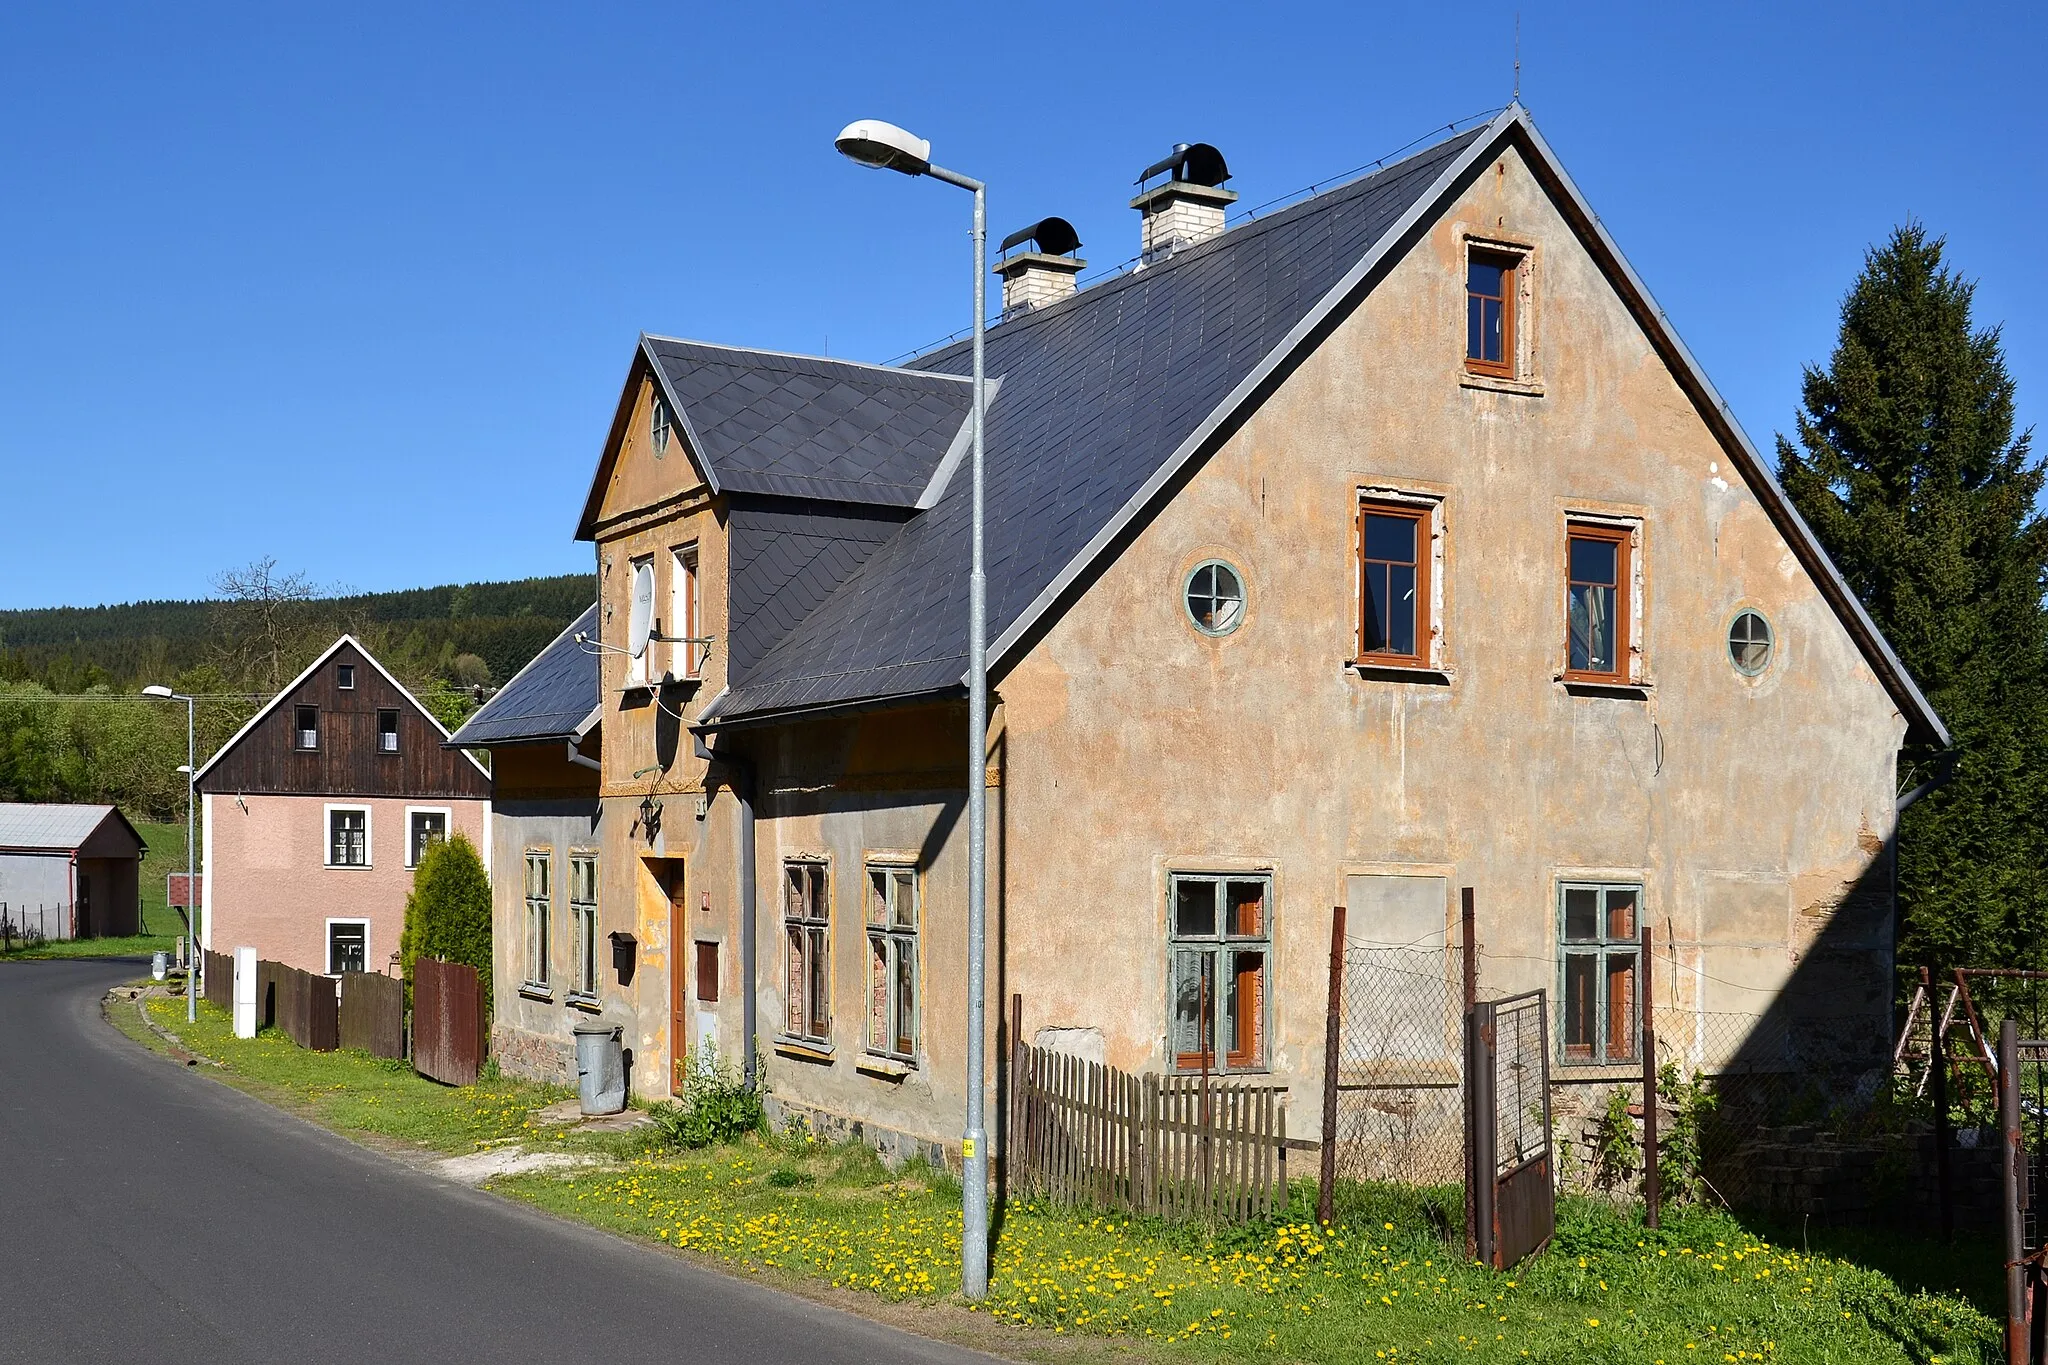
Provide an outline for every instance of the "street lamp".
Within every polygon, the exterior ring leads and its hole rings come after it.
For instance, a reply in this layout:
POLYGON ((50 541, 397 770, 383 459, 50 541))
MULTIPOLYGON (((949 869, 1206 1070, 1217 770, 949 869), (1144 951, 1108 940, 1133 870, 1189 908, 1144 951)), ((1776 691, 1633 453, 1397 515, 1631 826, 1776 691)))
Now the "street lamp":
MULTIPOLYGON (((186 776, 188 800, 187 831, 187 875, 186 894, 188 902, 195 900, 194 809, 195 800, 196 752, 194 726, 195 699, 189 695, 179 694, 164 685, 149 685, 142 690, 143 697, 184 702, 187 707, 188 762, 178 770, 186 776)), ((196 1022, 196 1000, 201 981, 201 956, 195 919, 197 907, 188 903, 186 918, 188 930, 188 966, 186 984, 189 1023, 196 1022)))
POLYGON ((867 167, 928 176, 973 193, 974 275, 972 332, 971 495, 972 511, 969 640, 968 794, 969 840, 966 1121, 963 1141, 963 1290, 972 1301, 986 1297, 988 1273, 988 1156, 984 1117, 986 801, 986 733, 987 727, 984 542, 984 355, 986 267, 985 184, 931 163, 929 142, 885 121, 860 120, 848 125, 834 141, 840 153, 867 167))

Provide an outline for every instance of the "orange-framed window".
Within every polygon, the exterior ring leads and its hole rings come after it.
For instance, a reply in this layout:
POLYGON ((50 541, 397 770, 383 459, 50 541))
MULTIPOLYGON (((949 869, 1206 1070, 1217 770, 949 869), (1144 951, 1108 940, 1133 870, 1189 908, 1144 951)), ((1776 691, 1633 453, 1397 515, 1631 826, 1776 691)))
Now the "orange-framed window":
POLYGON ((1631 527, 1573 521, 1567 527, 1567 588, 1565 604, 1567 640, 1566 680, 1597 682, 1627 682, 1632 604, 1631 527))
POLYGON ((1496 377, 1513 378, 1516 371, 1517 277, 1522 265, 1516 256, 1472 247, 1467 259, 1467 370, 1496 377))
POLYGON ((1361 596, 1357 650, 1360 662, 1401 666, 1428 665, 1431 653, 1432 506, 1424 504, 1363 499, 1358 512, 1359 576, 1361 596))
POLYGON ((1267 990, 1271 942, 1271 879, 1254 874, 1175 874, 1172 879, 1169 910, 1170 1018, 1174 1064, 1177 1070, 1260 1070, 1266 1066, 1268 1005, 1267 990))
POLYGON ((1633 1061, 1637 1059, 1641 1004, 1638 996, 1641 887, 1625 885, 1566 884, 1560 888, 1562 1056, 1567 1063, 1603 1064, 1633 1061))

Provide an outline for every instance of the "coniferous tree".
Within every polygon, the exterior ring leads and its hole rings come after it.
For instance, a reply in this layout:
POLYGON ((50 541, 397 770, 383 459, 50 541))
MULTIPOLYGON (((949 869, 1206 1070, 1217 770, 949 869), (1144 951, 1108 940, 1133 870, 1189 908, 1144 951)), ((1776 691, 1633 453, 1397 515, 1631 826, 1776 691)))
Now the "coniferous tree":
MULTIPOLYGON (((1948 727, 1957 753, 1954 780, 1909 808, 1901 823, 1898 852, 1902 975, 1921 965, 2041 967, 2048 959, 2048 887, 2043 886, 2045 764, 2048 760, 2048 619, 2042 607, 2048 526, 2035 508, 2044 472, 2030 454, 2030 431, 2014 437, 2014 384, 2004 364, 1998 328, 1972 324, 1973 286, 1944 265, 1942 240, 1909 223, 1872 251, 1843 303, 1839 338, 1827 369, 1806 369, 1796 445, 1780 436, 1778 477, 1948 727)), ((1902 756, 1902 778, 1918 782, 1935 770, 1937 756, 1922 747, 1902 756)))
POLYGON ((448 839, 430 842, 418 860, 412 892, 408 895, 400 948, 403 975, 410 981, 417 957, 428 956, 472 966, 478 971, 484 1000, 492 999, 492 906, 489 880, 477 849, 459 832, 448 839))

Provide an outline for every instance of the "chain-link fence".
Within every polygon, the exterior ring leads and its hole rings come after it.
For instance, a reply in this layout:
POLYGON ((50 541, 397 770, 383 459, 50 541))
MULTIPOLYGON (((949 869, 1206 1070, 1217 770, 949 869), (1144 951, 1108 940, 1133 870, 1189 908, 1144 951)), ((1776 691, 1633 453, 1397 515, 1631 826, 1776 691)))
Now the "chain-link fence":
MULTIPOLYGON (((1806 999, 1793 990, 1758 993, 1754 1012, 1705 1009, 1698 959, 1651 955, 1642 979, 1603 975, 1604 991, 1588 1000, 1568 974, 1521 1041, 1550 1061, 1548 1092, 1499 1095, 1500 1149, 1529 1144, 1528 1122, 1548 1122, 1560 1189, 1635 1198, 1643 1189, 1646 1091, 1641 1032, 1646 1000, 1654 1029, 1659 1171, 1666 1197, 1798 1212, 1837 1210, 1852 1218, 1885 1202, 1875 1178, 1914 1179, 1916 1154, 1897 1150, 1904 1124, 1888 1079, 1890 1010, 1883 1000, 1806 999), (1872 1134, 1886 1133, 1888 1157, 1871 1157, 1872 1134)), ((1335 1174, 1341 1180, 1429 1187, 1463 1184, 1466 1158, 1465 957, 1461 947, 1390 948, 1351 941, 1344 946, 1338 1003, 1335 1174)), ((1478 954, 1471 971, 1475 999, 1497 998, 1503 984, 1531 985, 1531 962, 1478 954)))
POLYGON ((1337 1097, 1337 1174, 1340 1179, 1423 1186, 1461 1184, 1464 1178, 1463 998, 1455 950, 1366 947, 1353 943, 1344 952, 1339 1035, 1337 1097))

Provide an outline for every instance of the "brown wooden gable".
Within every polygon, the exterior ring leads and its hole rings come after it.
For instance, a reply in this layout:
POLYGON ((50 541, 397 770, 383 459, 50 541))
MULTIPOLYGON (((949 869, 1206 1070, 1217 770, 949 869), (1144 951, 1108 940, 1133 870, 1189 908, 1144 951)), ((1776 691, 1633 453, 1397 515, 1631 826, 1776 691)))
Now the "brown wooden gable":
POLYGON ((346 638, 276 698, 201 770, 199 786, 202 792, 421 798, 489 798, 489 778, 461 751, 441 748, 446 732, 351 639, 346 638), (317 748, 299 748, 296 733, 297 710, 304 705, 317 711, 317 748), (379 750, 379 711, 396 712, 399 739, 396 754, 379 750), (341 667, 354 667, 353 689, 340 687, 341 667))

